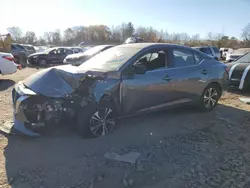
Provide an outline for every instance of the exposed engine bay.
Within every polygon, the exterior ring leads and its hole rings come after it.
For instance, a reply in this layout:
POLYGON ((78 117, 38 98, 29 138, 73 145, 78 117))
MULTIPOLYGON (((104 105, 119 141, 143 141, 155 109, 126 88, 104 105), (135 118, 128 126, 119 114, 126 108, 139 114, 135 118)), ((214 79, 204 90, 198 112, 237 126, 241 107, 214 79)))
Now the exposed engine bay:
MULTIPOLYGON (((47 74, 45 80, 40 77, 36 83, 32 77, 31 84, 24 85, 25 82, 21 82, 16 85, 12 92, 14 112, 15 116, 15 123, 14 128, 20 132, 30 135, 34 133, 38 134, 42 134, 49 128, 64 124, 66 122, 70 122, 70 124, 74 124, 76 119, 79 112, 89 104, 97 102, 94 93, 93 89, 98 81, 102 79, 103 74, 98 75, 91 73, 80 74, 72 76, 72 80, 69 79, 69 74, 68 72, 62 77, 57 78, 51 85, 55 87, 47 87, 52 83, 48 83, 48 74, 51 73, 53 78, 55 72, 58 75, 57 69, 46 73, 47 74), (40 90, 41 87, 46 88, 42 86, 46 84, 47 90, 40 90), (71 82, 70 86, 68 83, 71 82), (31 86, 35 85, 35 87, 31 86), (66 88, 65 90, 62 88, 66 88)), ((63 73, 60 69, 59 72, 61 74, 63 73)))

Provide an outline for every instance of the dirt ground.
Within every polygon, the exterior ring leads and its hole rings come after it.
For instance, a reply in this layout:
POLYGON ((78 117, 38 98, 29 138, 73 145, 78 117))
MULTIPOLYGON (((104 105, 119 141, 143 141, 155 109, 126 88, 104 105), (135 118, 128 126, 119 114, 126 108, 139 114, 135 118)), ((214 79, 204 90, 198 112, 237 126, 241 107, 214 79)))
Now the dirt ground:
MULTIPOLYGON (((98 188, 120 188, 124 187, 147 188, 172 188, 199 187, 209 188, 213 187, 224 188, 246 188, 250 187, 250 114, 250 106, 238 101, 239 94, 229 92, 224 95, 216 109, 208 113, 199 113, 192 107, 176 108, 151 114, 144 115, 122 120, 119 125, 113 133, 105 137, 93 139, 83 139, 66 127, 39 138, 26 138, 15 136, 8 136, 0 133, 0 187, 27 188, 31 187, 38 188, 71 188, 75 187, 98 188), (135 152, 140 154, 135 164, 108 159, 104 156, 108 152, 115 152, 120 155, 135 152)), ((11 91, 15 83, 38 70, 30 68, 26 68, 12 75, 0 77, 0 126, 12 121, 12 112, 11 91)))

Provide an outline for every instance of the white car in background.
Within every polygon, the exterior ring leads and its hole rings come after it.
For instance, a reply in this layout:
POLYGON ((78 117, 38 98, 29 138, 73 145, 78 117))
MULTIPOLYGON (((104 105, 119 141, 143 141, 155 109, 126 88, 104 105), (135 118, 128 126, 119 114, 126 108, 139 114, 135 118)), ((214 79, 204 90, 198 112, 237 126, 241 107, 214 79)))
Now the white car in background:
POLYGON ((219 49, 217 47, 213 46, 198 46, 194 47, 191 47, 198 50, 217 60, 220 60, 221 59, 221 55, 219 49))
POLYGON ((240 48, 238 49, 233 51, 232 53, 228 53, 226 57, 226 62, 232 62, 234 61, 245 54, 249 52, 250 52, 250 48, 240 48))
POLYGON ((14 56, 12 54, 8 53, 4 53, 0 52, 0 74, 4 75, 11 74, 15 73, 17 70, 19 66, 14 62, 14 56))
POLYGON ((229 54, 233 53, 234 50, 231 48, 220 48, 221 56, 222 59, 226 59, 226 58, 228 55, 229 54))

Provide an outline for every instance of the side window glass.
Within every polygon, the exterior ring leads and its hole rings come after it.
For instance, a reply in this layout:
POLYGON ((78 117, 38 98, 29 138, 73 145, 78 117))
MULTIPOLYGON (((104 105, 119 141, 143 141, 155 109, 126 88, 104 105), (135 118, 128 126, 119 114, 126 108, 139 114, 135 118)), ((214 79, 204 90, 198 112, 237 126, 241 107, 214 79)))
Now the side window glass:
POLYGON ((73 54, 73 51, 71 50, 66 50, 66 55, 73 54))
POLYGON ((206 54, 212 54, 212 52, 210 48, 201 48, 201 51, 206 54))
POLYGON ((193 65, 195 64, 195 59, 194 61, 193 53, 187 50, 179 49, 175 49, 173 50, 174 62, 174 67, 183 67, 193 65))
POLYGON ((50 55, 56 55, 57 54, 57 50, 56 49, 51 51, 50 50, 50 55))
POLYGON ((65 54, 65 49, 61 48, 62 49, 58 49, 57 54, 60 55, 65 54))
POLYGON ((204 59, 202 56, 196 53, 194 53, 194 55, 195 63, 198 64, 204 59))
POLYGON ((163 50, 156 52, 152 53, 148 53, 143 56, 136 61, 135 64, 140 64, 145 66, 147 70, 147 71, 151 71, 156 69, 165 68, 166 66, 166 55, 165 51, 161 51, 163 50))

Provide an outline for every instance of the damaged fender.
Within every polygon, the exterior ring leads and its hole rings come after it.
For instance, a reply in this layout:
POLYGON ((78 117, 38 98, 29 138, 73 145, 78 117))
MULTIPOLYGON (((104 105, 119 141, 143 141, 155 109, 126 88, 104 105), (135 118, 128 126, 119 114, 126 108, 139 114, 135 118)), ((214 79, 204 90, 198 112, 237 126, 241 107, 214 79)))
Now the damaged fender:
POLYGON ((114 102, 118 104, 119 98, 119 80, 112 78, 107 78, 108 74, 104 72, 92 71, 85 71, 81 70, 81 72, 77 71, 77 67, 69 65, 60 66, 46 69, 32 75, 23 81, 16 84, 12 94, 14 111, 14 129, 28 136, 38 136, 42 134, 34 129, 46 126, 46 122, 52 119, 60 119, 57 122, 63 117, 67 116, 73 117, 79 109, 91 103, 100 103, 104 96, 108 96, 113 99, 114 102), (118 92, 114 92, 115 89, 118 92))

